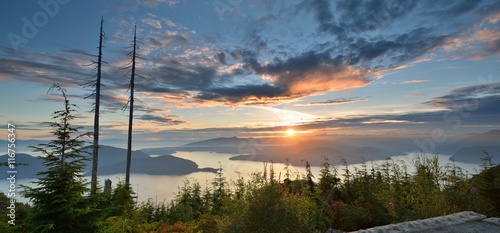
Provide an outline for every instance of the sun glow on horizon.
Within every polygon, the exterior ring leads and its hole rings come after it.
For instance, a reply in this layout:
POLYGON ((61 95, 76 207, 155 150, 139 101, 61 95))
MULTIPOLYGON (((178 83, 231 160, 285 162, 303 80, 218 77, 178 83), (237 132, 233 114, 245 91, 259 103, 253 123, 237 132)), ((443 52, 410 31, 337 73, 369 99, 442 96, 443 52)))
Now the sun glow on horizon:
POLYGON ((290 128, 286 131, 287 136, 292 137, 295 135, 295 130, 290 128))

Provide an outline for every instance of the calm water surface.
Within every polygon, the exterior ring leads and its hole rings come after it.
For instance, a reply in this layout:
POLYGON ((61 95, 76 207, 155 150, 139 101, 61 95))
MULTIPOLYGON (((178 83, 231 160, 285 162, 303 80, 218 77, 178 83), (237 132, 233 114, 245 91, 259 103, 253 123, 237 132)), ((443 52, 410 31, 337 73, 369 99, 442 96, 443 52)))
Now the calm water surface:
MULTIPOLYGON (((174 176, 135 174, 131 174, 131 185, 138 195, 138 202, 146 201, 150 197, 153 201, 162 202, 160 201, 170 202, 175 195, 186 180, 192 181, 197 180, 203 188, 207 186, 211 187, 211 183, 216 174, 204 172, 197 172, 184 176, 174 176)), ((245 161, 233 161, 228 159, 235 154, 216 153, 210 152, 176 152, 174 156, 191 160, 197 163, 200 168, 207 167, 217 168, 221 166, 226 178, 233 181, 237 180, 239 176, 243 176, 247 181, 252 173, 265 171, 263 162, 245 161)), ((115 188, 117 182, 124 180, 125 174, 116 174, 98 177, 100 184, 103 185, 105 179, 111 179, 115 188)), ((416 154, 409 154, 409 155, 393 157, 394 161, 400 165, 403 160, 409 167, 409 171, 412 172, 411 162, 416 156, 416 154)), ((478 164, 460 163, 456 164, 470 173, 477 173, 479 166, 478 164)), ((285 173, 285 164, 281 163, 274 163, 273 167, 277 178, 281 175, 282 180, 285 173)), ((296 175, 305 175, 305 167, 299 167, 289 166, 289 170, 296 175)), ((439 164, 444 165, 450 163, 448 155, 439 155, 439 164)), ((8 189, 8 181, 5 179, 0 181, 1 190, 6 193, 8 189)), ((17 184, 29 185, 35 179, 22 179, 16 180, 17 184)), ((321 167, 312 167, 311 169, 314 176, 317 178, 321 167)), ((352 173, 356 167, 360 169, 360 165, 348 165, 352 173)), ((339 174, 343 173, 343 166, 336 166, 339 174)), ((26 202, 26 198, 20 197, 18 201, 26 202)), ((369 170, 371 165, 371 161, 367 165, 369 170)), ((385 161, 375 161, 375 164, 385 161)), ((268 163, 268 175, 270 165, 268 163)), ((90 180, 90 176, 85 178, 90 180)), ((17 191, 21 191, 18 187, 17 191)), ((18 192, 16 196, 20 196, 18 192)))

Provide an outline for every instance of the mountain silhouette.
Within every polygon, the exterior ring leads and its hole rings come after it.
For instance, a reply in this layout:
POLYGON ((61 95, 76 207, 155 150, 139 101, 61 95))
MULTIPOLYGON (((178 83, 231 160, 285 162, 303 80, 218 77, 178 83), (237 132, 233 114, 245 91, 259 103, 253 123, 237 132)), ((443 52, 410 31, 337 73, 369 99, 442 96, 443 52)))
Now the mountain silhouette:
POLYGON ((483 151, 484 149, 492 158, 493 162, 500 163, 500 130, 492 130, 482 134, 478 134, 470 136, 460 141, 455 144, 457 149, 450 159, 459 162, 474 163, 478 164, 482 163, 481 158, 486 156, 483 151))
MULTIPOLYGON (((199 168, 195 162, 185 159, 175 157, 171 155, 165 155, 157 157, 152 157, 140 150, 132 151, 131 173, 157 175, 186 175, 195 172, 215 172, 215 168, 199 168)), ((101 145, 99 152, 99 162, 98 175, 107 175, 125 173, 126 153, 126 149, 101 145)), ((42 160, 35 156, 24 153, 20 153, 15 156, 17 165, 15 169, 17 171, 16 178, 37 178, 37 173, 45 170, 42 160), (20 166, 21 163, 27 164, 27 166, 20 166)), ((90 174, 92 160, 86 161, 85 174, 90 174)), ((7 174, 8 167, 1 166, 0 170, 3 174, 7 174)), ((8 161, 8 154, 0 156, 1 161, 8 161)), ((86 155, 91 158, 91 153, 86 155)), ((86 151, 92 151, 89 147, 86 151)))

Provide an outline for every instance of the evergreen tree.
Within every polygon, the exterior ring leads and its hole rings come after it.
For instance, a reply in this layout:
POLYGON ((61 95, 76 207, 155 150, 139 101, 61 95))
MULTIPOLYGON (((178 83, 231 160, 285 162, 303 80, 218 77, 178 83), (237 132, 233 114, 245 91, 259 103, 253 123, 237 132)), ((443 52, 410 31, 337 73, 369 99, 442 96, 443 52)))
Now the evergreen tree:
POLYGON ((492 161, 492 157, 485 150, 486 157, 482 158, 483 162, 483 170, 479 174, 475 176, 475 182, 477 186, 477 190, 478 194, 484 201, 481 207, 486 214, 492 216, 500 216, 500 165, 495 165, 492 161))
POLYGON ((70 103, 67 98, 66 91, 57 84, 54 84, 49 90, 49 92, 56 89, 62 93, 64 104, 64 109, 57 111, 53 113, 53 122, 46 123, 55 130, 51 132, 56 138, 45 144, 40 144, 37 146, 33 146, 34 152, 41 152, 44 156, 40 157, 47 170, 38 173, 39 179, 34 182, 34 187, 22 186, 23 189, 21 194, 30 199, 33 204, 32 213, 28 222, 28 228, 33 232, 96 232, 96 227, 97 217, 92 211, 89 199, 83 195, 88 192, 87 183, 83 178, 84 162, 87 158, 83 155, 84 151, 84 141, 80 138, 91 134, 74 135, 82 127, 75 127, 70 122, 75 118, 73 114, 76 105, 70 103))
POLYGON ((337 173, 334 167, 332 172, 332 167, 329 162, 328 157, 324 157, 325 160, 321 167, 319 175, 318 189, 317 192, 320 198, 325 201, 332 201, 338 199, 340 195, 339 194, 340 190, 338 190, 338 186, 340 182, 340 178, 337 177, 337 173))
POLYGON ((134 201, 134 197, 135 193, 130 186, 125 185, 123 182, 119 182, 116 187, 113 191, 111 198, 111 216, 121 216, 129 218, 133 215, 134 205, 135 205, 134 201))
POLYGON ((223 172, 222 166, 219 162, 219 168, 217 169, 216 176, 213 181, 212 183, 214 191, 213 192, 212 198, 213 198, 212 202, 213 204, 212 209, 212 213, 215 214, 219 214, 221 210, 223 203, 224 198, 228 196, 228 190, 227 188, 228 184, 226 180, 226 177, 224 177, 223 172))

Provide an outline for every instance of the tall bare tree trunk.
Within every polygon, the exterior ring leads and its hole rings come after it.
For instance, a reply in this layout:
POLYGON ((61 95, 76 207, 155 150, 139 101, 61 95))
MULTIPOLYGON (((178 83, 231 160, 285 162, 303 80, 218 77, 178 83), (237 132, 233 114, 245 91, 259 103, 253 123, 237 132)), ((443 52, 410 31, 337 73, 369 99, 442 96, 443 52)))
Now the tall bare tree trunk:
POLYGON ((135 24, 134 31, 133 47, 132 56, 132 61, 130 85, 130 97, 129 102, 130 106, 129 111, 129 118, 128 137, 127 156, 126 173, 125 184, 128 189, 130 182, 130 168, 131 164, 132 144, 132 134, 133 118, 134 96, 134 82, 135 76, 136 54, 136 30, 137 26, 135 24))
POLYGON ((102 56, 103 38, 104 34, 103 29, 103 18, 101 18, 100 33, 99 48, 97 66, 97 74, 95 90, 95 100, 94 117, 93 150, 92 168, 91 181, 91 194, 95 194, 97 189, 98 159, 99 135, 99 122, 100 100, 101 77, 102 75, 101 71, 102 65, 102 56))

